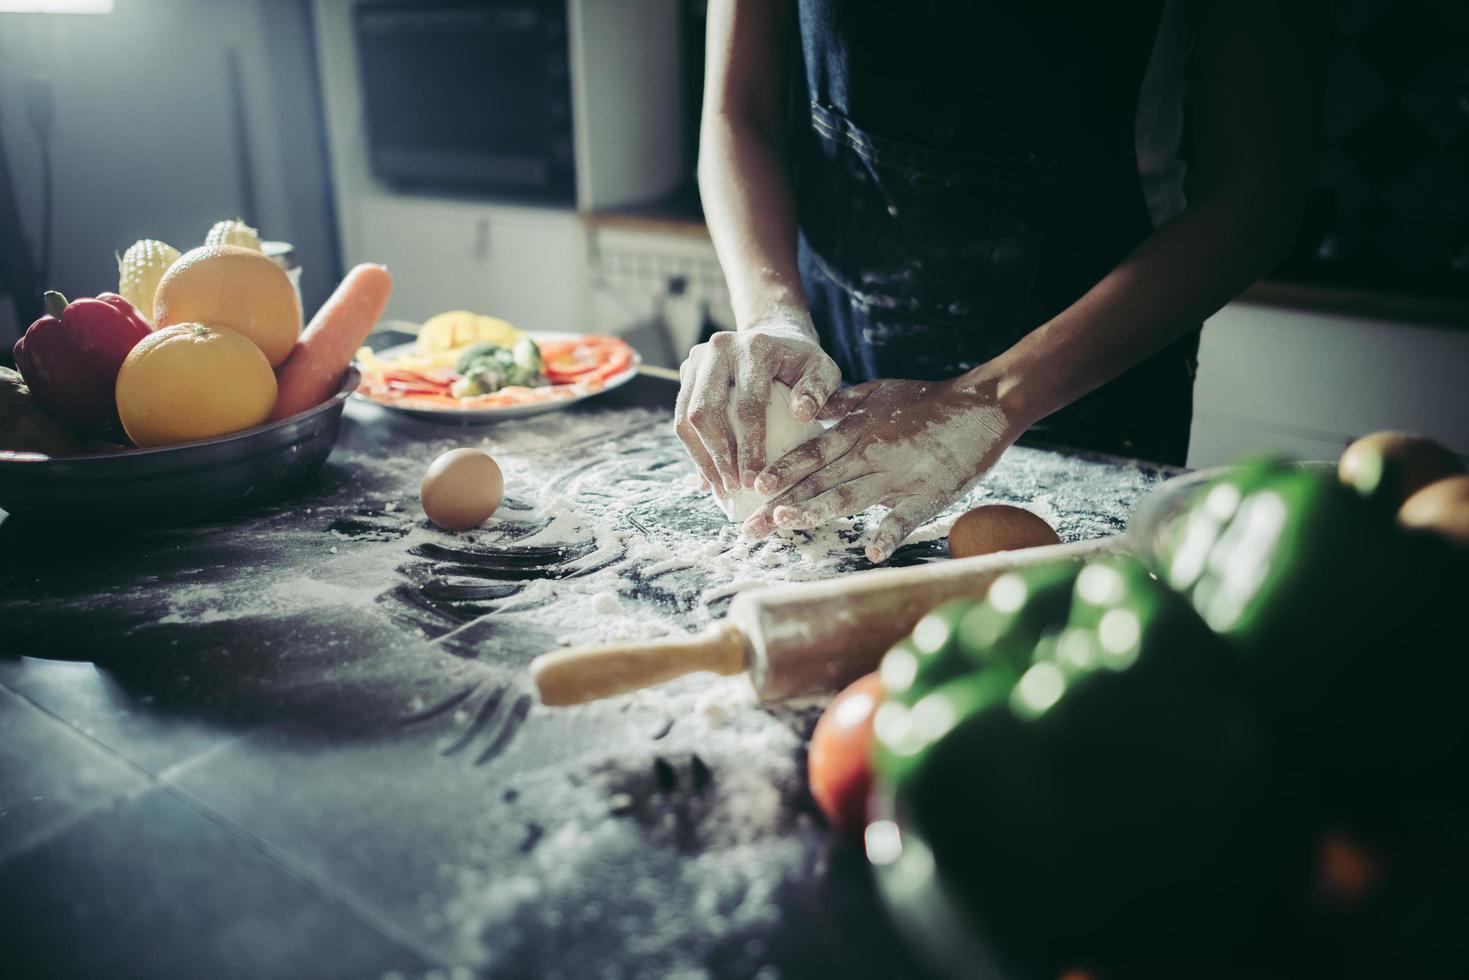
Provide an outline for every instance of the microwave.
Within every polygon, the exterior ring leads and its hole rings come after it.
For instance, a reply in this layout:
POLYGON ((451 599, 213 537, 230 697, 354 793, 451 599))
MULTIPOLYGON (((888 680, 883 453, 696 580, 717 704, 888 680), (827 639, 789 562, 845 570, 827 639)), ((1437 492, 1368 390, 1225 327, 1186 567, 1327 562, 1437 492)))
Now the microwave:
POLYGON ((369 163, 372 174, 398 191, 467 194, 531 203, 572 205, 575 200, 575 170, 566 0, 482 0, 478 2, 377 2, 366 0, 352 8, 369 163))

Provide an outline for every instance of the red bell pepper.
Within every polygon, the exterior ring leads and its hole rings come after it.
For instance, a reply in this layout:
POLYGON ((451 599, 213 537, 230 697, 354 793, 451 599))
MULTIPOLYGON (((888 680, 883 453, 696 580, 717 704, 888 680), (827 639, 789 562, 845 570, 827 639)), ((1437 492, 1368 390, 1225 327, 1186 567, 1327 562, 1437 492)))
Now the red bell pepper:
POLYGON ((116 424, 115 384, 119 369, 132 348, 152 331, 150 326, 129 302, 113 292, 69 303, 62 294, 50 290, 44 296, 47 314, 34 322, 12 348, 16 365, 37 401, 50 412, 78 426, 90 430, 104 430, 116 424))

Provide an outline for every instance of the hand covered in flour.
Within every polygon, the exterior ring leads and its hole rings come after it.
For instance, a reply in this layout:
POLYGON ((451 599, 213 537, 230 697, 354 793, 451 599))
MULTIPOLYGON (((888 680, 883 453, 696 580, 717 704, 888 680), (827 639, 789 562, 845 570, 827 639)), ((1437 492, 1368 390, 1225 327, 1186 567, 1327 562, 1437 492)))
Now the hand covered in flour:
POLYGON ((866 556, 875 563, 884 562, 917 526, 933 517, 978 481, 1022 430, 1008 421, 993 397, 961 379, 948 381, 874 380, 830 397, 821 413, 822 420, 841 419, 832 427, 772 464, 757 477, 756 490, 774 497, 746 521, 744 531, 762 537, 776 528, 808 529, 881 503, 890 510, 866 541, 866 556))
POLYGON ((763 321, 737 331, 716 332, 708 342, 694 346, 680 370, 681 386, 675 410, 675 430, 699 471, 703 486, 725 495, 753 488, 756 477, 771 460, 766 460, 766 413, 773 381, 780 381, 791 389, 792 411, 797 420, 806 423, 817 416, 840 383, 840 371, 834 361, 821 349, 810 321, 786 317, 763 321))

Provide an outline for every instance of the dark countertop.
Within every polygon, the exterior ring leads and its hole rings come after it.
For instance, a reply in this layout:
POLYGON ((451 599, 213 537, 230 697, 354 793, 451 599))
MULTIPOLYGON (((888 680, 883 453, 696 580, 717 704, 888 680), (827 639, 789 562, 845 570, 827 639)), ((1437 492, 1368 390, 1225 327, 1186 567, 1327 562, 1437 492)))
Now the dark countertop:
MULTIPOLYGON (((740 679, 687 678, 666 688, 576 709, 535 707, 523 671, 530 657, 563 644, 698 628, 721 617, 738 588, 842 574, 867 566, 854 543, 860 525, 754 545, 740 542, 711 503, 677 486, 688 470, 666 421, 672 385, 641 379, 582 408, 489 428, 436 427, 353 404, 333 458, 309 487, 233 520, 181 529, 72 535, 7 519, 0 527, 0 947, 16 975, 415 976, 436 969, 510 977, 916 975, 917 969, 884 920, 858 849, 831 840, 804 787, 804 744, 820 704, 757 705, 740 679), (506 470, 508 503, 484 529, 454 537, 426 526, 416 500, 424 465, 447 447, 484 442, 506 470)), ((1139 496, 1171 471, 1119 461, 1014 448, 970 499, 1021 502, 1047 517, 1068 541, 1120 531, 1139 496)), ((943 551, 939 532, 902 550, 900 562, 932 560, 943 551)))

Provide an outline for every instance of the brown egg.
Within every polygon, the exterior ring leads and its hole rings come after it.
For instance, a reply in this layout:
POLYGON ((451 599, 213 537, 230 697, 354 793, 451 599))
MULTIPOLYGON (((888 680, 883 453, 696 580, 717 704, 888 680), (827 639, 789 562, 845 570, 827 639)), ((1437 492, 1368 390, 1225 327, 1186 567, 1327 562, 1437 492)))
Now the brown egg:
POLYGON ((1461 547, 1469 548, 1469 475, 1459 475, 1435 481, 1411 496, 1398 511, 1397 520, 1400 526, 1414 530, 1426 530, 1443 536, 1461 547))
POLYGON ((1357 439, 1344 452, 1338 464, 1338 476, 1342 483, 1394 510, 1420 489, 1437 480, 1464 471, 1463 463, 1444 446, 1431 440, 1397 432, 1377 432, 1357 439))
POLYGON ((449 451, 436 458, 426 471, 421 484, 420 497, 424 513, 433 524, 445 530, 457 531, 472 528, 484 522, 495 512, 503 499, 503 475, 497 463, 486 453, 477 449, 462 448, 449 451))
POLYGON ((1022 508, 1001 504, 992 504, 974 508, 960 516, 951 527, 948 540, 950 555, 955 558, 963 558, 1003 551, 1060 543, 1059 536, 1043 519, 1022 508))

